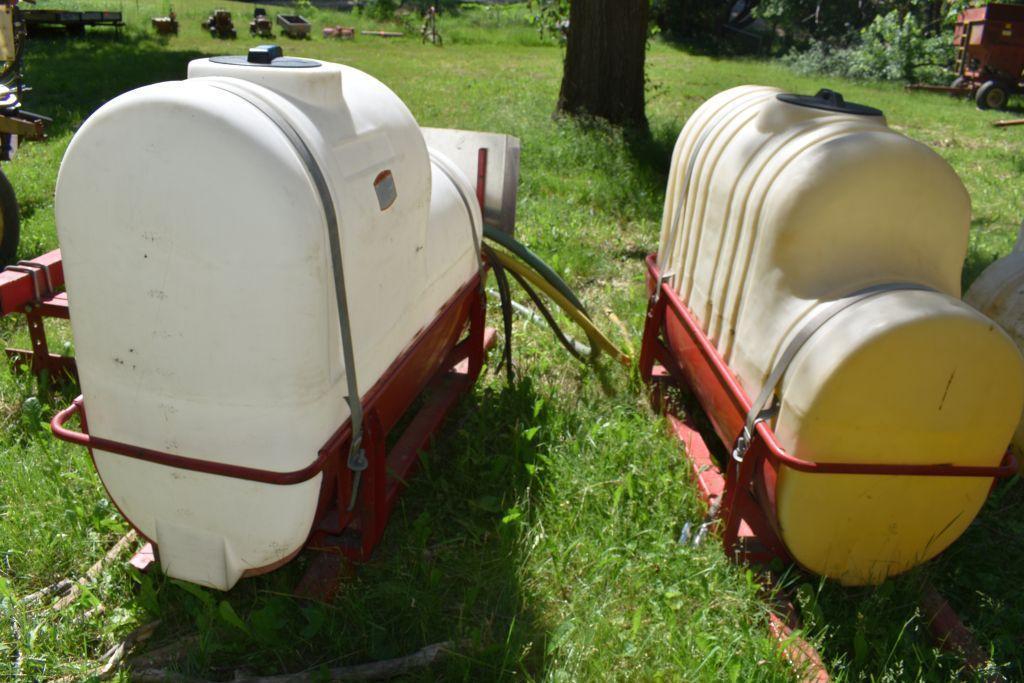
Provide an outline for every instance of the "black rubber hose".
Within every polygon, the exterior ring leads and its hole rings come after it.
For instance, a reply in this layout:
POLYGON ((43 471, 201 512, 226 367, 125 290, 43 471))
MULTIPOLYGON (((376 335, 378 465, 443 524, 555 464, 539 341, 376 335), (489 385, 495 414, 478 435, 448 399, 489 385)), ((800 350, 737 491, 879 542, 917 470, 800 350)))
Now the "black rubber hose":
POLYGON ((513 253, 527 264, 557 290, 577 308, 589 317, 589 313, 566 283, 542 260, 525 246, 501 230, 485 225, 483 229, 483 235, 513 253))
MULTIPOLYGON (((512 318, 513 312, 511 302, 511 293, 505 269, 497 258, 490 257, 488 260, 491 264, 495 277, 499 294, 503 322, 504 340, 502 357, 495 369, 495 372, 500 372, 501 368, 505 367, 507 380, 510 385, 514 382, 514 374, 512 364, 512 318)), ((486 254, 492 250, 484 244, 482 250, 486 254)))
POLYGON ((572 342, 566 336, 563 331, 555 320, 550 311, 539 296, 524 278, 514 271, 510 271, 513 277, 524 290, 546 321, 563 347, 574 357, 582 363, 586 363, 586 359, 581 355, 572 342))

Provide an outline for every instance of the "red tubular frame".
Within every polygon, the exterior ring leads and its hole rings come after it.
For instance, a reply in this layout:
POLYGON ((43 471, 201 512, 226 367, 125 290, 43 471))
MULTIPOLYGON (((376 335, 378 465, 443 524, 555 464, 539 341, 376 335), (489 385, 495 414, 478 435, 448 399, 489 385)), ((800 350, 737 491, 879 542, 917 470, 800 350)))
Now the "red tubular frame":
MULTIPOLYGON (((50 424, 55 437, 93 450, 108 452, 165 466, 274 485, 295 485, 323 473, 316 525, 311 531, 308 546, 336 548, 352 560, 367 560, 380 539, 403 483, 413 472, 421 449, 427 444, 459 397, 471 387, 482 369, 484 352, 494 341, 493 331, 484 329, 486 303, 482 288, 482 273, 478 273, 453 296, 364 396, 365 433, 362 441, 370 463, 360 483, 358 505, 350 505, 352 473, 344 464, 351 435, 351 425, 347 420, 319 450, 315 459, 305 468, 288 472, 271 471, 169 454, 89 434, 82 396, 56 415, 50 424), (390 450, 386 447, 390 432, 425 389, 431 394, 390 450), (77 414, 81 419, 82 432, 73 431, 64 425, 77 414)), ((277 566, 246 571, 248 576, 272 569, 277 566)))
MULTIPOLYGON (((791 559, 774 528, 774 486, 781 466, 808 473, 901 476, 943 476, 1001 478, 1011 476, 1017 471, 1017 463, 1008 450, 998 467, 961 466, 945 463, 921 465, 844 463, 817 463, 797 458, 787 453, 768 424, 762 422, 757 424, 750 448, 740 463, 731 457, 723 474, 702 443, 690 454, 706 503, 719 503, 724 524, 723 538, 727 551, 753 561, 764 561, 773 557, 791 559)), ((676 383, 691 389, 725 447, 730 450, 744 427, 751 401, 692 313, 662 278, 654 254, 646 258, 648 291, 652 295, 647 315, 639 363, 640 374, 647 381, 671 377, 676 383)), ((700 437, 692 427, 670 415, 670 427, 679 438, 692 444, 700 437)))

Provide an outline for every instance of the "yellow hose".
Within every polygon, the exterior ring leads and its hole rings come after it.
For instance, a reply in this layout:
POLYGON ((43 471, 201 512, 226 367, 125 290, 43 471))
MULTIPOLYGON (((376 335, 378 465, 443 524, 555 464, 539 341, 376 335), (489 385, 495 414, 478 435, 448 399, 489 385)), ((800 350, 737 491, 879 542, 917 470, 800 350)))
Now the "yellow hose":
POLYGON ((569 300, 542 277, 524 263, 512 255, 496 248, 492 248, 492 253, 502 266, 524 277, 535 287, 544 293, 560 307, 586 334, 592 345, 603 350, 621 363, 627 366, 631 364, 631 358, 615 346, 594 324, 585 314, 572 304, 569 300))

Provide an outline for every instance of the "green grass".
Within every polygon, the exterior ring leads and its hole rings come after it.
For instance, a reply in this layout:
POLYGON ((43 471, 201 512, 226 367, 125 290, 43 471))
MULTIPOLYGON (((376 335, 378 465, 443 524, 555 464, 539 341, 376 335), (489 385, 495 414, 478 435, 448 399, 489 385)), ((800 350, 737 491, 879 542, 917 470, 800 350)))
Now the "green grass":
MULTIPOLYGON (((26 680, 86 674, 113 642, 141 623, 160 618, 155 644, 198 632, 201 644, 181 666, 188 674, 227 680, 237 671, 275 673, 392 657, 444 639, 467 640, 458 655, 422 677, 461 679, 785 680, 794 677, 766 633, 767 612, 755 572, 729 563, 714 542, 695 550, 675 544, 681 524, 703 514, 688 486, 682 453, 647 407, 642 388, 631 373, 605 365, 595 374, 569 360, 543 330, 517 321, 514 340, 520 381, 514 388, 490 373, 459 407, 401 500, 379 552, 328 606, 288 597, 309 557, 220 595, 114 565, 73 607, 58 615, 19 603, 19 598, 60 578, 80 576, 126 528, 107 500, 84 450, 51 439, 44 422, 69 396, 0 370, 0 680, 12 677, 16 650, 26 680), (83 616, 101 602, 103 614, 83 616)), ((643 320, 642 255, 655 248, 668 161, 675 137, 689 113, 714 92, 749 81, 807 93, 829 84, 851 99, 883 108, 893 126, 937 149, 961 174, 975 202, 966 282, 1011 246, 1024 203, 1024 128, 992 130, 994 115, 942 96, 906 93, 895 86, 801 77, 771 63, 697 57, 658 42, 649 50, 649 137, 551 119, 561 71, 561 50, 524 21, 522 7, 504 13, 479 10, 439 22, 446 47, 425 46, 415 37, 388 41, 360 36, 353 42, 279 40, 288 53, 348 63, 380 78, 402 97, 423 125, 489 130, 517 135, 523 143, 519 236, 567 277, 593 311, 614 311, 625 330, 598 316, 618 343, 636 349, 643 320)), ((1016 480, 999 488, 975 525, 940 559, 880 587, 848 590, 793 571, 786 579, 800 598, 810 634, 838 679, 944 679, 956 676, 957 662, 932 644, 916 606, 923 581, 932 581, 950 598, 1010 679, 1024 677, 1024 599, 1019 588, 1024 571, 1024 496, 1016 480)), ((150 82, 183 78, 188 59, 243 50, 255 40, 214 41, 198 25, 214 6, 229 8, 244 35, 251 4, 174 2, 183 30, 178 38, 156 38, 148 30, 148 17, 167 12, 165 3, 121 4, 131 27, 119 38, 93 30, 85 40, 34 39, 27 61, 28 108, 55 117, 49 141, 26 145, 6 168, 22 204, 24 258, 56 246, 52 194, 60 158, 77 125, 97 106, 128 89, 150 82)), ((356 17, 310 12, 316 33, 326 23, 388 28, 356 17)), ((5 319, 0 328, 7 342, 25 344, 24 326, 5 319)), ((67 339, 67 329, 54 325, 55 338, 67 339)))

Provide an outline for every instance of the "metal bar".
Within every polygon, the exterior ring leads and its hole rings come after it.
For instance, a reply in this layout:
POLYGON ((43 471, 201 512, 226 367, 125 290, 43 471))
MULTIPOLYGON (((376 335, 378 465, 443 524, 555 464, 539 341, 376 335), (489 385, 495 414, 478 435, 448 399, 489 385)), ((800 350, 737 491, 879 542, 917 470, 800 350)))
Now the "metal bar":
POLYGON ((84 414, 83 398, 79 396, 66 408, 55 415, 51 422, 52 433, 59 439, 95 450, 113 453, 165 466, 208 474, 276 485, 293 485, 307 481, 319 474, 325 465, 327 452, 322 451, 312 463, 304 468, 288 472, 266 470, 174 455, 94 436, 66 428, 65 424, 75 415, 84 414))
POLYGON ((488 148, 480 148, 478 151, 478 157, 476 191, 477 198, 482 215, 485 209, 486 185, 488 153, 488 148))
MULTIPOLYGON (((240 466, 165 453, 71 430, 64 426, 75 414, 84 413, 83 397, 79 396, 72 404, 57 414, 51 422, 53 433, 59 439, 94 449, 117 454, 158 464, 192 471, 277 485, 292 485, 311 479, 322 471, 333 449, 328 447, 332 444, 345 443, 351 440, 351 419, 347 421, 319 452, 317 458, 305 468, 289 472, 281 472, 240 466)), ((406 367, 414 351, 420 347, 424 340, 437 334, 438 326, 447 320, 469 293, 478 292, 479 275, 475 276, 450 300, 430 325, 420 332, 403 354, 391 367, 387 377, 381 380, 366 396, 377 403, 396 377, 407 383, 406 367)), ((419 385, 410 395, 415 396, 423 388, 419 385)))

